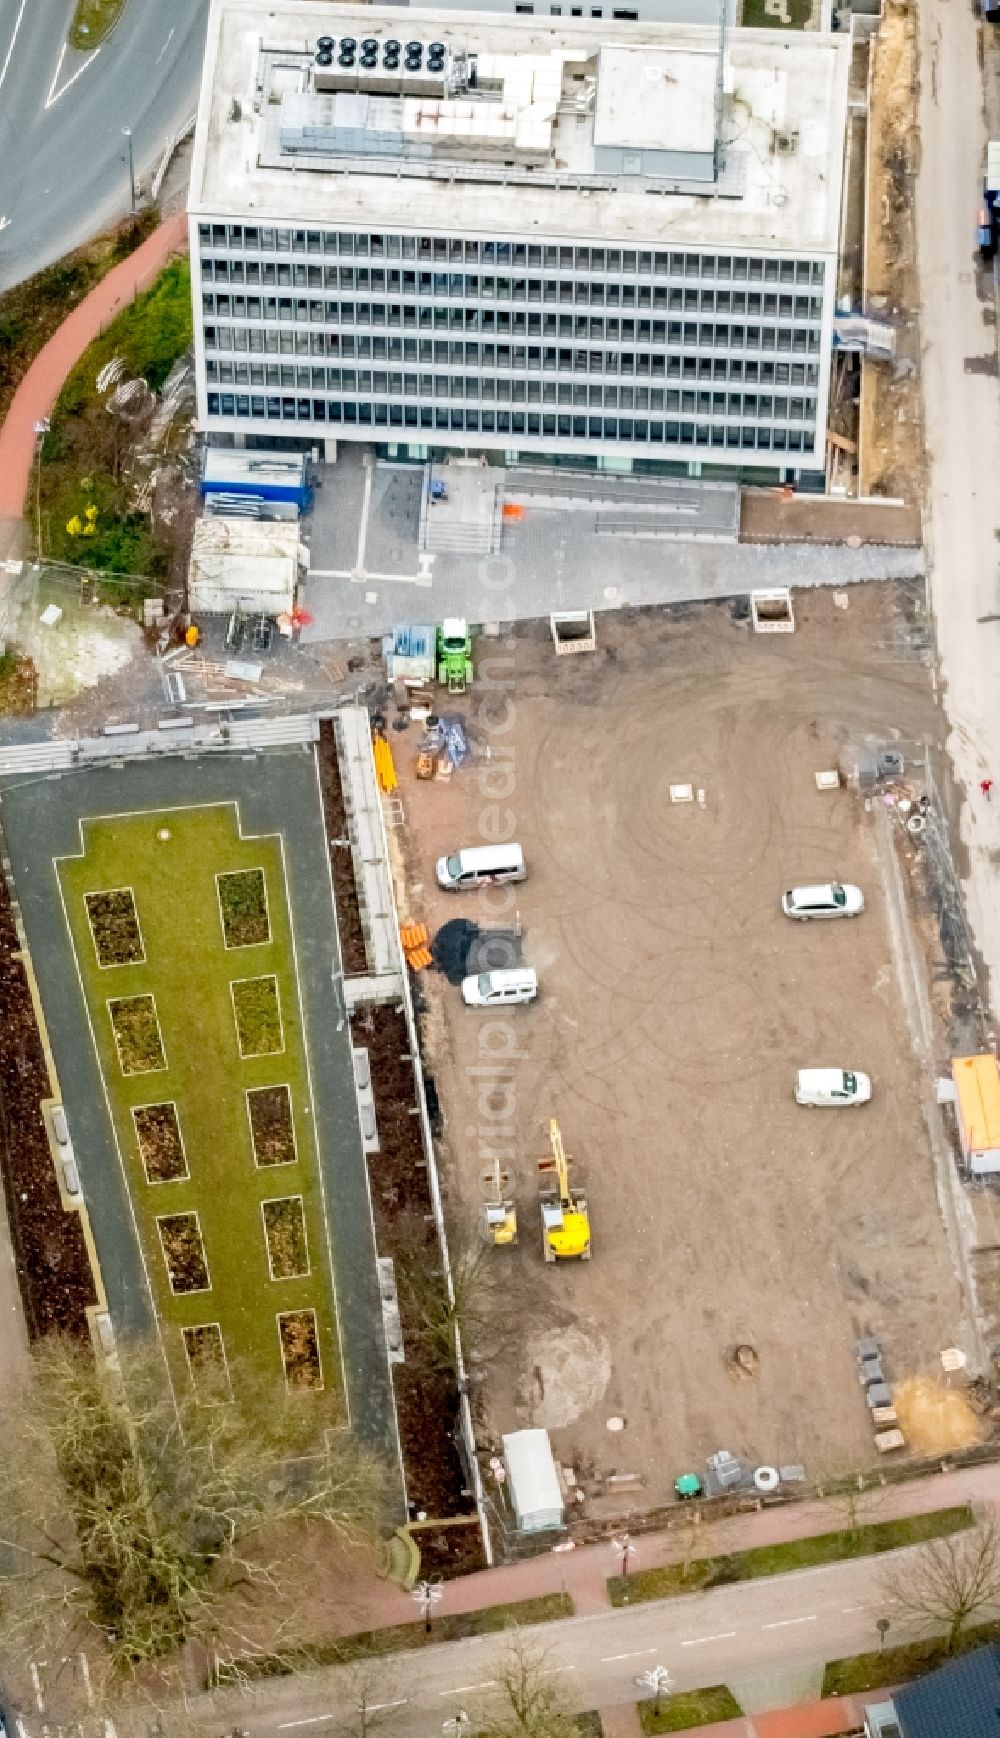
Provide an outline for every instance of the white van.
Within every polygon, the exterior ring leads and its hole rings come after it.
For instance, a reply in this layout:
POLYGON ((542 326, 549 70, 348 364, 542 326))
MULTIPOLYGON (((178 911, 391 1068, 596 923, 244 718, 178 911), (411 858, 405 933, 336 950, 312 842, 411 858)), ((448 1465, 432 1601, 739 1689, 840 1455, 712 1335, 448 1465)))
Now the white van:
POLYGON ((538 995, 538 984, 536 972, 530 968, 518 968, 487 972, 465 978, 462 983, 462 993, 465 1003, 470 1006, 486 1007, 529 1002, 538 995))
POLYGON ((822 1107, 865 1104, 872 1098, 871 1078, 860 1070, 822 1069, 800 1069, 796 1075, 795 1097, 798 1104, 822 1107))
POLYGON ((513 843, 501 846, 468 848, 438 860, 436 867, 437 880, 441 887, 450 890, 463 890, 490 884, 524 880, 526 872, 523 852, 519 845, 513 843))

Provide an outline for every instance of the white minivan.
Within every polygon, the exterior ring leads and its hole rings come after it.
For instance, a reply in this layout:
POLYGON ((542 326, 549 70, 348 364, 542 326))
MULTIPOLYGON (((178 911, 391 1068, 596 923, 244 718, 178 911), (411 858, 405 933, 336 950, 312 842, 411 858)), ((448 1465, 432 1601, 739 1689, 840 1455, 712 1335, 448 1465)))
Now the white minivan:
POLYGON ((448 890, 464 890, 486 885, 524 880, 526 872, 523 851, 517 843, 499 846, 467 848, 437 860, 436 871, 439 886, 448 890))
POLYGON ((795 1096, 797 1102, 802 1105, 826 1107, 863 1104, 871 1100, 872 1088, 870 1077, 862 1071, 820 1068, 799 1070, 796 1077, 795 1096))
POLYGON ((486 972, 465 978, 462 983, 462 993, 465 1003, 470 1006, 489 1007, 529 1002, 538 995, 538 984, 536 972, 530 968, 518 968, 486 972))

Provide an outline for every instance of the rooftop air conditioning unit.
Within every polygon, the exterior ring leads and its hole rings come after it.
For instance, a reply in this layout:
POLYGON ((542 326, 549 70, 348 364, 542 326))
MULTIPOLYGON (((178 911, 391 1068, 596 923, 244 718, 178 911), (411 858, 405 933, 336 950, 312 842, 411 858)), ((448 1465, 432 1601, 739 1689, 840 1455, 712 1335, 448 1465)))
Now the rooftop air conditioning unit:
POLYGON ((793 155, 797 152, 799 141, 799 134, 797 130, 787 131, 781 130, 774 133, 774 141, 777 154, 787 156, 793 155))

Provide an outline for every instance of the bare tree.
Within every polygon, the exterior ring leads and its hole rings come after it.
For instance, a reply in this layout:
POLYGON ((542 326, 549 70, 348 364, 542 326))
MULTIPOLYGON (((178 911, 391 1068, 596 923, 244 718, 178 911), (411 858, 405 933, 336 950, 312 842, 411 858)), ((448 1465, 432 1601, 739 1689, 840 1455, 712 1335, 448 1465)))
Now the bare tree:
POLYGON ((211 1652, 246 1651, 254 1606, 281 1612, 294 1587, 294 1525, 321 1525, 338 1540, 356 1540, 375 1528, 382 1496, 383 1470, 333 1423, 330 1409, 314 1396, 283 1395, 252 1371, 239 1371, 228 1404, 198 1405, 194 1396, 175 1398, 158 1347, 123 1350, 119 1370, 97 1364, 88 1348, 52 1339, 37 1350, 19 1395, 9 1397, 0 1419, 0 1626, 7 1653, 18 1657, 63 1657, 84 1648, 107 1668, 109 1692, 135 1669, 166 1660, 185 1641, 211 1652))
POLYGON ((515 1630, 495 1669, 499 1708, 476 1722, 477 1730, 488 1738, 579 1738, 575 1718, 566 1710, 567 1684, 548 1663, 549 1655, 515 1630))
POLYGON ((376 1675, 375 1667, 369 1662, 360 1661, 351 1667, 338 1686, 337 1699, 338 1704, 337 1731, 345 1738, 370 1738, 387 1719, 389 1711, 375 1699, 385 1695, 385 1677, 376 1675))
POLYGON ((460 1336, 467 1355, 472 1352, 486 1362, 499 1354, 512 1331, 509 1304, 504 1292, 505 1276, 494 1249, 478 1239, 459 1236, 450 1241, 451 1292, 447 1285, 437 1237, 429 1232, 423 1221, 412 1221, 400 1229, 400 1250, 396 1265, 403 1315, 415 1360, 436 1371, 454 1372, 456 1361, 456 1331, 460 1336))
POLYGON ((882 1578, 882 1592, 895 1603, 898 1614, 920 1628, 946 1633, 947 1651, 953 1651, 970 1620, 980 1613, 1000 1607, 1000 1525, 992 1511, 973 1527, 929 1541, 888 1568, 882 1578))

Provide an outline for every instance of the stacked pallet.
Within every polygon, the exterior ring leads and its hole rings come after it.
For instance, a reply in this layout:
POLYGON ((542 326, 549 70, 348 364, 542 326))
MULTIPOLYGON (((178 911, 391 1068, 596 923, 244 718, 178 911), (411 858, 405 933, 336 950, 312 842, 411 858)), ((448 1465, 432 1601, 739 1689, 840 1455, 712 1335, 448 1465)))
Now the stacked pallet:
POLYGON ((414 971, 424 969, 432 964, 432 956, 428 946, 429 933, 426 924, 407 923, 400 926, 400 937, 407 964, 414 971))

